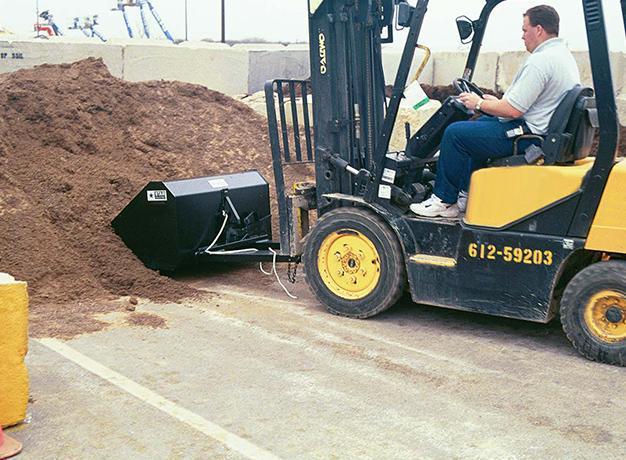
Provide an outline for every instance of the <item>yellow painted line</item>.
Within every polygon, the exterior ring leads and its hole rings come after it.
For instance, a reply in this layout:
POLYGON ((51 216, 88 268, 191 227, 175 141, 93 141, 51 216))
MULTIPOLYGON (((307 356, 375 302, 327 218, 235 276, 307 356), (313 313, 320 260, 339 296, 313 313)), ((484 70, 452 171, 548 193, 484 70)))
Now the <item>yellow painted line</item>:
POLYGON ((416 254, 410 257, 410 261, 415 263, 422 264, 432 265, 451 268, 455 267, 457 263, 455 259, 437 256, 422 254, 416 254))
POLYGON ((180 406, 158 394, 84 355, 57 339, 36 339, 39 343, 101 378, 148 404, 223 444, 230 449, 235 451, 250 459, 279 460, 277 456, 228 431, 214 423, 180 406))

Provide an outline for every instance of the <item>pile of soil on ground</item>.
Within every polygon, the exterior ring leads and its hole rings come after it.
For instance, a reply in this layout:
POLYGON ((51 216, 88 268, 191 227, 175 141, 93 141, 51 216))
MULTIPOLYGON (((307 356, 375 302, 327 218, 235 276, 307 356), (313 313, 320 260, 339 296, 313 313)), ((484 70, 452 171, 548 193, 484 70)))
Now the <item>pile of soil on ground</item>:
MULTIPOLYGON (((150 180, 166 180, 223 174, 258 169, 272 185, 272 203, 275 211, 272 168, 266 120, 241 103, 201 86, 177 82, 129 83, 111 76, 102 60, 90 59, 68 65, 47 65, 0 76, 0 264, 0 269, 28 282, 31 299, 31 332, 37 335, 69 335, 102 327, 92 315, 125 308, 117 300, 122 296, 136 296, 162 302, 175 302, 198 294, 194 289, 146 268, 111 230, 110 222, 150 180)), ((297 171, 286 178, 288 183, 302 172, 297 171)))

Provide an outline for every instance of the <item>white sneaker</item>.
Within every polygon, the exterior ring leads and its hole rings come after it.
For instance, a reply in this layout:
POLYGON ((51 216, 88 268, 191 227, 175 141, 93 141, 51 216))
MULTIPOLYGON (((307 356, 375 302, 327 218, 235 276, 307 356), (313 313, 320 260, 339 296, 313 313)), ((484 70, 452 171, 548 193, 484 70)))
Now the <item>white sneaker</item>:
POLYGON ((460 192, 458 196, 457 205, 461 213, 465 213, 467 208, 468 195, 468 191, 460 191, 460 192))
POLYGON ((460 213, 457 204, 448 204, 443 202, 440 198, 433 194, 428 200, 420 203, 415 203, 410 205, 410 210, 417 215, 427 217, 444 217, 451 218, 458 217, 460 213))

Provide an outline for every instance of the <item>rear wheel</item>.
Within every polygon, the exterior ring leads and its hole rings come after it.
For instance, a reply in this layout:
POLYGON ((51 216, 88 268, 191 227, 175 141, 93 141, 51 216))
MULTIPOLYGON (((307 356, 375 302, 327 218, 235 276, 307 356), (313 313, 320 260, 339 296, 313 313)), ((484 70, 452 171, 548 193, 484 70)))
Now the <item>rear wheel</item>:
POLYGON ((626 261, 609 261, 594 264, 584 269, 575 276, 566 287, 561 302, 561 321, 566 335, 580 353, 589 359, 610 364, 626 366, 626 261))
POLYGON ((403 253, 395 234, 384 220, 373 212, 363 208, 351 207, 345 207, 329 212, 320 219, 307 237, 303 255, 303 259, 307 282, 317 298, 331 313, 354 318, 365 318, 373 316, 385 310, 395 304, 401 295, 405 284, 405 274, 403 253))

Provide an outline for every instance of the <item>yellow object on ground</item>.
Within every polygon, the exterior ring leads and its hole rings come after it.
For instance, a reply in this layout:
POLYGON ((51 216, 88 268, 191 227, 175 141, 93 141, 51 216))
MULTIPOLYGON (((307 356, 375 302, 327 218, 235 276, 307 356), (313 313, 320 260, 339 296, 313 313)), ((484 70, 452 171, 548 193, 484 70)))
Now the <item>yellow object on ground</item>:
POLYGON ((585 249, 626 254, 626 200, 624 200, 624 192, 626 188, 626 161, 623 160, 613 167, 606 187, 603 193, 602 198, 591 228, 585 247, 585 249))
POLYGON ((0 426, 11 426, 25 420, 28 400, 28 374, 24 360, 27 352, 28 342, 28 302, 27 283, 16 281, 8 275, 1 273, 0 278, 0 426))

